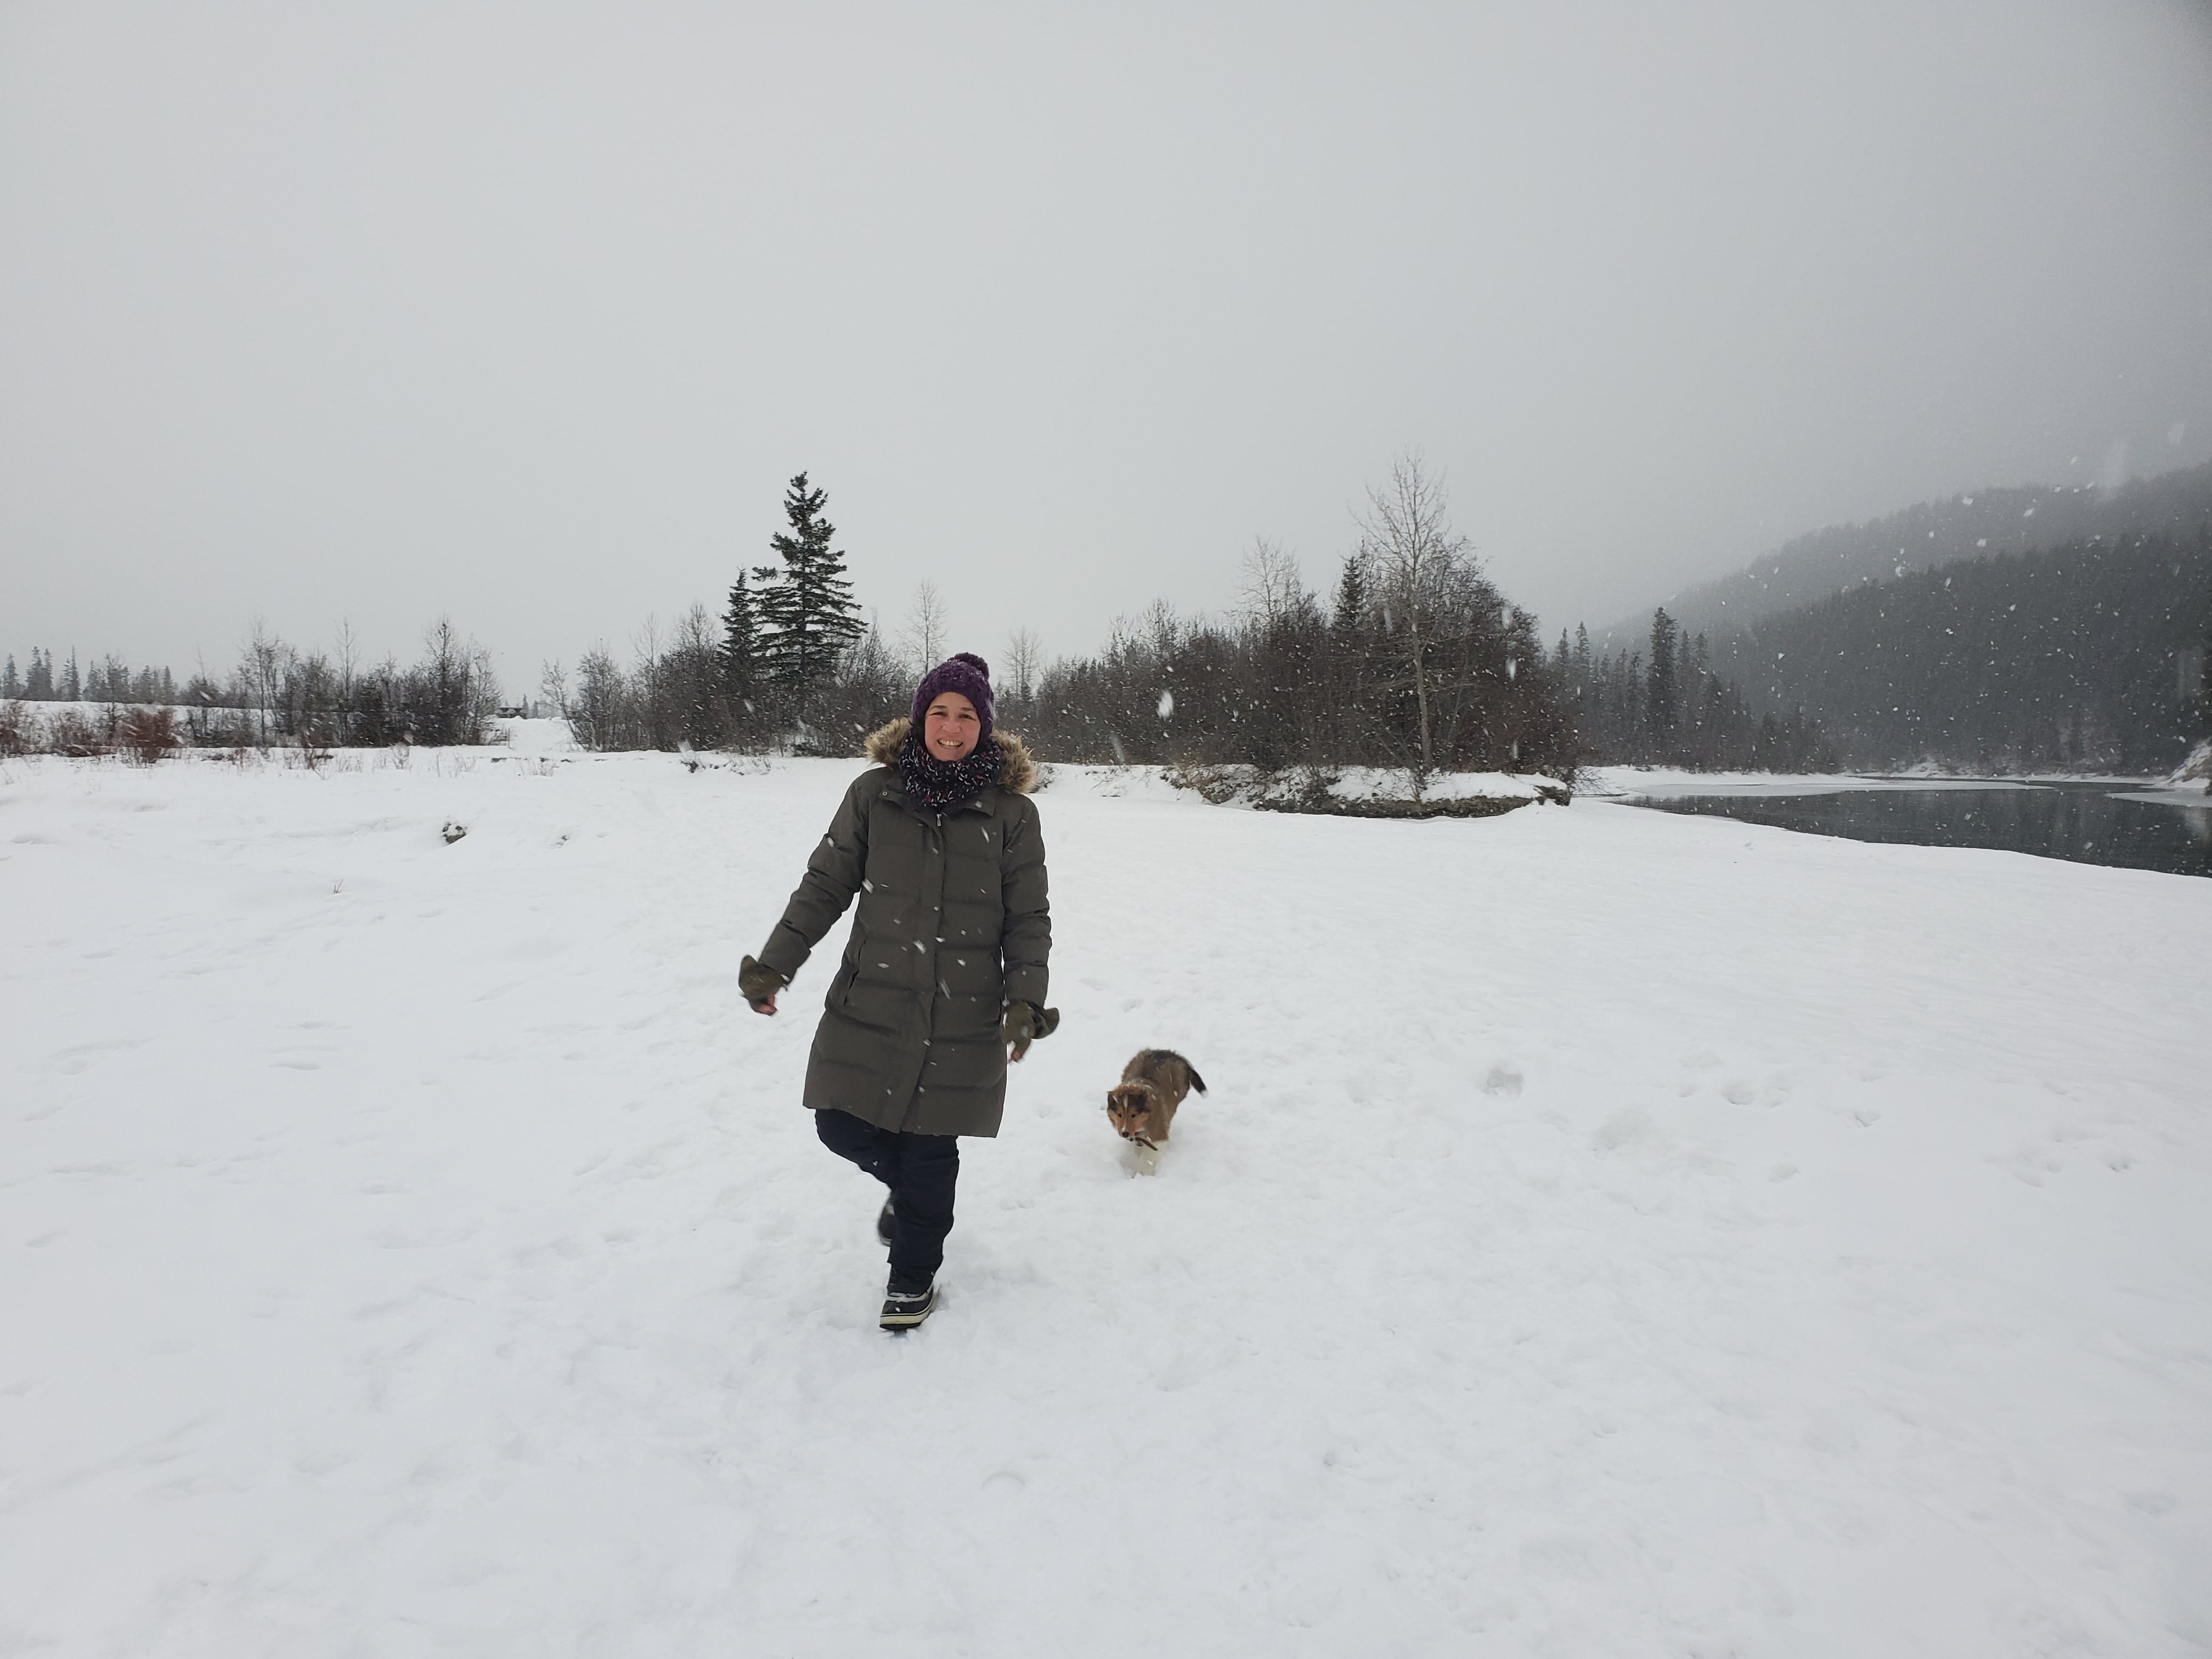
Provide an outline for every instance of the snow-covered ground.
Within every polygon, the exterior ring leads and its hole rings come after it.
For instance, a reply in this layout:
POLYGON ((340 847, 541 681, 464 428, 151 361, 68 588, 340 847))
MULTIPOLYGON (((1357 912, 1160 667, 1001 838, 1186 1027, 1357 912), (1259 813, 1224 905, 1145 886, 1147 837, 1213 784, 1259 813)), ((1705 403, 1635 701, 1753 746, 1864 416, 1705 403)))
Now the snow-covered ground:
POLYGON ((2212 1060, 2204 1040, 2212 882, 1982 852, 1863 844, 1579 799, 1484 820, 1401 823, 1221 811, 1140 780, 1070 772, 1044 793, 1064 1026, 1018 1069, 1004 1137, 969 1145, 942 1311, 910 1339, 879 1334, 873 1190, 817 1146, 797 1102, 822 957, 770 1021, 741 1009, 734 971, 769 929, 853 766, 575 755, 343 757, 331 769, 15 762, 0 768, 0 1654, 248 1655, 2190 1655, 2212 1646, 2212 1060), (1206 1075, 1154 1178, 1133 1179, 1102 1106, 1123 1059, 1145 1043, 1181 1048, 1206 1075))

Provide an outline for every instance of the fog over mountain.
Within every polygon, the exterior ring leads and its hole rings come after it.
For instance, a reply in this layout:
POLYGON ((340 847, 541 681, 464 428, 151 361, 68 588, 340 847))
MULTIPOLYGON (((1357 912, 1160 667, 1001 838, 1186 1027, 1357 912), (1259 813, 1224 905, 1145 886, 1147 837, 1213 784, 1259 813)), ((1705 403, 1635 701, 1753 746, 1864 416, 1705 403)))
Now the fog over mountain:
MULTIPOLYGON (((1662 601, 1687 635, 1705 635, 1717 646, 1725 635, 1852 589, 1993 553, 2035 551, 2074 544, 2163 535, 2187 543, 2212 521, 2212 463, 2110 487, 2094 484, 2014 486, 1987 489, 1918 504, 1864 523, 1826 527, 1793 538, 1733 574, 1689 588, 1662 601)), ((1617 621, 1595 639, 1616 643, 1643 639, 1651 624, 1649 609, 1617 621)))
POLYGON ((2075 770, 2143 775, 2169 771, 2212 726, 2212 689, 2204 667, 2212 637, 2212 525, 2185 537, 2106 533, 2031 552, 1984 554, 1882 581, 1862 583, 1714 640, 1711 666, 1742 689, 1753 708, 1813 720, 1845 765, 1882 768, 1924 763, 2000 772, 2075 770))

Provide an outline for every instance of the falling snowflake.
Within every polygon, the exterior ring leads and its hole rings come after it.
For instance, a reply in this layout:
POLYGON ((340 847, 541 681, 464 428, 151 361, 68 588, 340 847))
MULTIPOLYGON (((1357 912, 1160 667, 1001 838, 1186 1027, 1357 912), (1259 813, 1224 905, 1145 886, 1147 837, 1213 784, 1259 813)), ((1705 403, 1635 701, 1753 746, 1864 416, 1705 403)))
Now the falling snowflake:
POLYGON ((1158 716, 1164 720, 1172 715, 1175 704, 1171 691, 1163 690, 1157 706, 1158 716))

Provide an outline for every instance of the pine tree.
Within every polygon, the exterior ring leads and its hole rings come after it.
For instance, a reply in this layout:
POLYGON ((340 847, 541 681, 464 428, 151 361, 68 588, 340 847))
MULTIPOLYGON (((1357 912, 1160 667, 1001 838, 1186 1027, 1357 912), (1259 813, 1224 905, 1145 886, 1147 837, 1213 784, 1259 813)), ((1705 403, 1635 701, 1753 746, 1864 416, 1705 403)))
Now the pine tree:
POLYGON ((1345 561, 1335 599, 1333 626, 1340 635, 1355 635, 1364 624, 1367 606, 1367 582, 1364 560, 1354 555, 1345 561))
MULTIPOLYGON (((2207 600, 2199 659, 2198 710, 2200 725, 2208 733, 2212 733, 2212 599, 2207 600)), ((2199 561, 2212 564, 2212 523, 2200 527, 2197 541, 2197 551, 2199 561)))
POLYGON ((846 644, 866 632, 847 579, 844 557, 832 548, 836 527, 820 516, 827 498, 824 490, 811 488, 805 472, 792 478, 784 502, 791 532, 771 538, 771 548, 783 559, 782 566, 755 567, 752 574, 760 586, 753 598, 761 629, 757 655, 765 678, 774 685, 791 714, 802 720, 832 673, 846 644))
POLYGON ((76 651, 73 647, 66 664, 58 688, 58 700, 65 702, 82 701, 82 689, 76 651))
POLYGON ((50 654, 38 647, 33 647, 31 653, 25 695, 27 699, 45 701, 52 699, 54 692, 50 654))
POLYGON ((0 699, 15 700, 23 696, 23 688, 19 678, 15 659, 11 653, 6 656, 4 671, 0 671, 0 699))
POLYGON ((2208 732, 2212 732, 2212 614, 2208 614, 2199 658, 2200 661, 2199 686, 2200 722, 2208 732))
POLYGON ((742 707, 753 697, 760 642, 755 597, 748 587, 748 575, 742 570, 732 588, 723 617, 724 635, 720 653, 723 688, 734 706, 742 707))
POLYGON ((1651 662, 1647 683, 1648 724, 1656 759, 1668 755, 1674 737, 1679 704, 1678 686, 1679 626, 1662 607, 1655 611, 1651 630, 1651 662))

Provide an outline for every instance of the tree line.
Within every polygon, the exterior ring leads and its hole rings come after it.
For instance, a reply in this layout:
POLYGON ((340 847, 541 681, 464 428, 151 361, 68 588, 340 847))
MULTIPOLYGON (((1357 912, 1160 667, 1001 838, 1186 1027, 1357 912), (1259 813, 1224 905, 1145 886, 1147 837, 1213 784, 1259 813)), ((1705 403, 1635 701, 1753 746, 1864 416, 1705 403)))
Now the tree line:
POLYGON ((1554 648, 1552 667, 1585 757, 1598 763, 1670 765, 1698 770, 1826 771, 1837 769, 1837 757, 1818 723, 1794 707, 1785 718, 1771 711, 1754 713, 1735 681, 1716 672, 1705 634, 1690 636, 1663 606, 1653 613, 1648 651, 1625 646, 1614 652, 1593 651, 1586 627, 1577 626, 1571 645, 1563 631, 1554 648))
MULTIPOLYGON (((1294 558, 1262 540, 1245 556, 1241 602, 1224 617, 1184 618, 1164 600, 1114 623, 1099 650, 1046 663, 1034 633, 1018 629, 999 656, 1000 719, 1046 760, 1323 769, 1363 766, 1540 772, 1564 777, 1589 762, 1799 771, 1932 762, 1991 769, 2161 770, 2212 724, 2212 533, 2093 540, 2042 553, 1984 558, 1859 587, 1711 643, 1659 609, 1646 639, 1607 650, 1580 628, 1544 648, 1533 617, 1503 597, 1450 521, 1442 483, 1409 456, 1369 495, 1358 539, 1327 593, 1310 590, 1294 558)), ((915 678, 950 650, 945 604, 924 584, 896 640, 860 610, 822 489, 802 472, 789 482, 771 562, 740 570, 718 614, 696 605, 666 629, 648 623, 625 662, 600 643, 568 669, 547 664, 539 696, 587 747, 853 755, 865 733, 905 711, 915 678)), ((347 628, 331 650, 298 648, 257 624, 224 678, 131 667, 109 655, 86 670, 42 648, 0 665, 1 744, 31 743, 25 708, 42 701, 103 704, 105 720, 71 714, 64 746, 82 753, 118 744, 127 706, 168 707, 178 741, 330 746, 479 743, 495 734, 500 694, 486 651, 441 621, 415 662, 365 661, 347 628)))
MULTIPOLYGON (((1182 619, 1165 600, 1113 624, 1100 651, 1045 665, 1035 634, 1018 629, 999 662, 1000 720, 1043 758, 1079 763, 1245 763, 1266 769, 1370 764, 1413 769, 1571 771, 1577 750, 1531 616, 1507 602, 1480 570, 1469 544, 1451 529, 1442 483, 1409 457, 1370 495, 1358 548, 1344 562, 1333 595, 1309 591, 1293 558, 1261 541, 1246 558, 1243 604, 1225 619, 1182 619)), ((949 651, 945 604, 926 584, 897 641, 861 616, 818 489, 799 474, 783 501, 788 527, 770 543, 781 562, 741 573, 718 620, 696 605, 665 634, 649 625, 627 665, 601 645, 568 671, 549 665, 541 690, 589 747, 790 749, 800 753, 852 755, 864 733, 906 711, 915 678, 949 651)))
POLYGON ((35 647, 29 652, 27 670, 20 671, 12 652, 0 666, 0 700, 167 705, 179 702, 178 690, 170 669, 145 667, 133 671, 123 659, 111 654, 94 660, 81 673, 76 653, 73 648, 58 668, 53 653, 35 647))
POLYGON ((179 688, 169 669, 131 671, 112 656, 80 676, 73 652, 57 672, 51 652, 32 650, 30 673, 18 681, 12 655, 0 671, 0 707, 9 710, 0 741, 13 749, 41 748, 76 754, 194 745, 221 746, 291 744, 312 750, 411 743, 435 745, 480 744, 494 737, 500 696, 489 652, 442 619, 427 630, 420 659, 404 666, 393 656, 365 661, 349 628, 342 626, 334 650, 301 649, 255 622, 234 663, 221 680, 202 669, 179 688), (74 708, 34 722, 27 706, 40 702, 100 705, 91 714, 74 708), (160 710, 161 720, 133 720, 132 710, 160 710))
MULTIPOLYGON (((1583 759, 1796 768, 1818 763, 1823 751, 1802 720, 1759 720, 1660 612, 1651 656, 1592 657, 1585 634, 1547 655, 1532 616, 1504 598, 1451 522, 1443 482, 1408 455, 1369 494, 1357 541, 1327 593, 1310 590, 1294 558, 1263 540, 1245 556, 1241 603, 1225 617, 1183 618, 1164 600, 1114 623, 1101 649, 1046 664, 1035 634, 1019 629, 999 659, 1000 717, 1043 758, 1082 763, 1243 764, 1267 771, 1373 765, 1411 770, 1526 770, 1568 778, 1583 759)), ((770 562, 740 570, 718 615, 695 605, 667 628, 648 621, 625 661, 600 642, 568 668, 546 664, 538 692, 587 748, 853 753, 866 732, 905 712, 915 678, 950 650, 945 604, 925 583, 896 641, 862 613, 823 489, 802 472, 788 482, 770 562)), ((442 621, 429 631, 421 661, 364 664, 348 629, 331 651, 300 649, 256 625, 226 679, 130 672, 112 657, 80 680, 73 653, 58 677, 50 653, 34 651, 27 695, 92 687, 92 699, 173 704, 181 739, 200 744, 290 742, 311 747, 484 741, 500 702, 488 654, 442 621)))
POLYGON ((1264 770, 1368 765, 1406 768, 1419 776, 1438 770, 1502 770, 1571 775, 1579 750, 1530 614, 1507 601, 1481 570, 1468 542, 1452 530, 1442 483, 1408 457, 1370 495, 1358 546, 1342 562, 1333 594, 1310 592, 1289 556, 1262 541, 1246 556, 1242 605, 1224 621, 1182 621, 1162 601, 1133 622, 1118 622, 1098 654, 1057 662, 1039 677, 1025 712, 1040 754, 1071 761, 1249 764, 1264 770))

